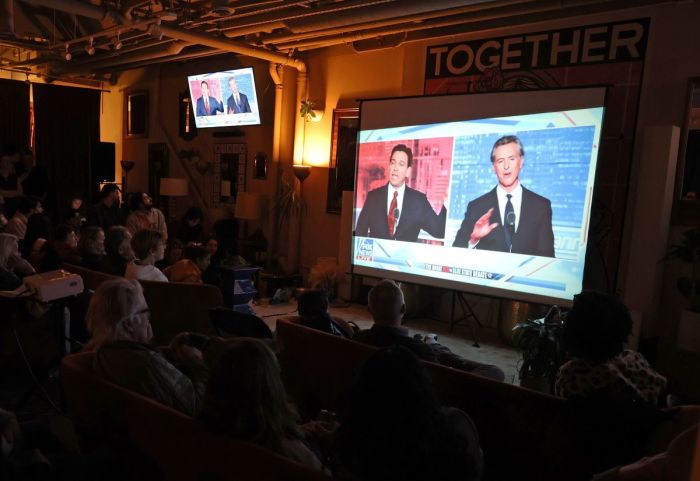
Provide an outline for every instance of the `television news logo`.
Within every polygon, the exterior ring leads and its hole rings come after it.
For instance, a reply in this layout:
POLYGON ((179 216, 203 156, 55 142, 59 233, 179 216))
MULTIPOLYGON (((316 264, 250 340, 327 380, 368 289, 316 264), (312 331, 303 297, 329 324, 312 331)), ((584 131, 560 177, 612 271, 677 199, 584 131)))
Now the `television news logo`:
POLYGON ((373 261, 374 239, 361 239, 358 244, 356 259, 362 261, 371 262, 373 261))

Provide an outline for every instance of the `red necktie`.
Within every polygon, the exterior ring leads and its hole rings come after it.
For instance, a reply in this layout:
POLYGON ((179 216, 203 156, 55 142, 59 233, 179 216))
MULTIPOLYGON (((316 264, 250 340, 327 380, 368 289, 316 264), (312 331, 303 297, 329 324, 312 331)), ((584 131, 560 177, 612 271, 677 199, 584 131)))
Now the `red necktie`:
POLYGON ((398 192, 394 190, 394 194, 389 208, 388 219, 388 223, 389 237, 393 240, 395 232, 394 233, 396 219, 395 212, 397 208, 397 200, 398 192))
POLYGON ((207 115, 209 115, 210 111, 209 110, 209 106, 208 99, 205 98, 205 110, 207 115))

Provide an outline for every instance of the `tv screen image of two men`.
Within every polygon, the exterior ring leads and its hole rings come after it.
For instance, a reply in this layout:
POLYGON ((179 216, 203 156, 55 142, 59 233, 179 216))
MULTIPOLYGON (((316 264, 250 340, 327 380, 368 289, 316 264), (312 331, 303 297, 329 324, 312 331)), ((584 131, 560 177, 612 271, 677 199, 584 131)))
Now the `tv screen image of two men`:
MULTIPOLYGON (((430 163, 437 161, 441 164, 439 169, 428 169, 415 166, 413 149, 404 143, 397 143, 392 147, 386 168, 389 180, 384 180, 385 174, 380 177, 384 184, 368 191, 355 226, 355 236, 419 243, 419 234, 423 231, 436 239, 420 241, 445 244, 448 193, 451 162, 451 139, 423 139, 409 143, 430 163), (431 204, 425 192, 406 185, 411 180, 424 179, 425 188, 432 197, 439 200, 431 204)), ((504 135, 497 139, 490 150, 490 162, 493 170, 495 186, 487 192, 470 201, 454 240, 448 246, 551 257, 555 256, 551 201, 523 186, 519 176, 525 161, 525 148, 517 135, 504 135)), ((381 171, 381 166, 374 166, 376 178, 381 171)))
POLYGON ((260 124, 260 118, 254 79, 254 74, 252 66, 238 69, 189 76, 188 81, 195 121, 197 128, 256 125, 260 124))
POLYGON ((240 91, 235 77, 231 76, 227 81, 230 94, 224 103, 222 91, 220 87, 218 79, 209 81, 205 80, 200 82, 200 90, 201 94, 196 101, 196 108, 195 112, 196 116, 224 115, 230 115, 244 113, 250 113, 251 109, 247 95, 240 91), (212 96, 210 92, 209 82, 218 87, 217 90, 218 96, 212 96))

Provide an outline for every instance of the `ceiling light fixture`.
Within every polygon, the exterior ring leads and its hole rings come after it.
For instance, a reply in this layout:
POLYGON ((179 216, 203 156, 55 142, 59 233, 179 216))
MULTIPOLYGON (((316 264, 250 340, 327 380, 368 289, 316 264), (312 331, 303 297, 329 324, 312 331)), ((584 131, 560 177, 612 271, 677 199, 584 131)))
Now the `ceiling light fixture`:
POLYGON ((91 56, 95 54, 94 41, 93 37, 91 37, 90 40, 89 44, 85 46, 85 49, 89 56, 90 55, 91 56))
POLYGON ((70 61, 72 59, 72 55, 70 51, 69 50, 69 45, 67 42, 65 45, 65 52, 64 57, 66 61, 70 61))
POLYGON ((115 39, 113 39, 113 46, 114 50, 119 50, 121 49, 123 45, 121 41, 120 40, 120 33, 121 32, 117 31, 117 35, 115 39))
POLYGON ((158 23, 154 23, 149 26, 148 30, 148 34, 153 38, 157 40, 162 40, 162 39, 164 35, 160 27, 160 21, 156 22, 158 23))

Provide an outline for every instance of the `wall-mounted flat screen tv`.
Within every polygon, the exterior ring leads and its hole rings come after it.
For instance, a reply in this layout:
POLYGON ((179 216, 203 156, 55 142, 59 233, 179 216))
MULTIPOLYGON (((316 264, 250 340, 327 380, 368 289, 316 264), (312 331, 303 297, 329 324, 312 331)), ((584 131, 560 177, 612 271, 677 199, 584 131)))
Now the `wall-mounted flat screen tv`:
POLYGON ((257 96, 255 86, 253 68, 248 67, 239 69, 189 76, 188 83, 193 106, 195 110, 195 120, 197 128, 225 127, 255 125, 260 125, 260 119, 257 96))

